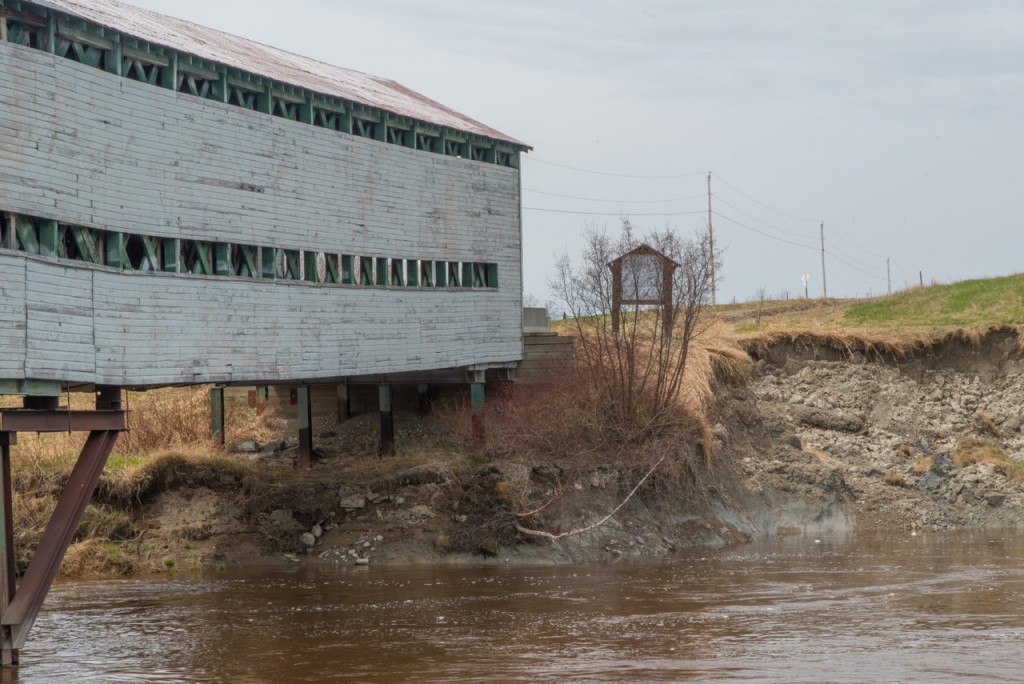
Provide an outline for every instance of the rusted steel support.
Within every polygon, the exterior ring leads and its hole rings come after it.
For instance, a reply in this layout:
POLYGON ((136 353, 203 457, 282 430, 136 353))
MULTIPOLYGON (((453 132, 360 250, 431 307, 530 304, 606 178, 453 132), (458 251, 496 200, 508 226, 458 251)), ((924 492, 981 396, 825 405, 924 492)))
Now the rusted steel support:
POLYGON ((392 405, 393 395, 392 386, 388 384, 380 384, 379 390, 380 434, 380 457, 390 456, 395 454, 395 448, 394 437, 395 439, 393 409, 392 405))
POLYGON ((298 469, 310 469, 312 462, 313 453, 312 430, 312 409, 311 392, 309 386, 300 386, 297 391, 298 429, 299 450, 297 464, 298 469))
POLYGON ((13 433, 20 432, 62 432, 121 431, 126 429, 126 413, 119 410, 93 411, 72 411, 60 409, 51 411, 41 411, 17 409, 0 410, 0 431, 13 433))
POLYGON ((103 387, 97 390, 97 412, 73 412, 64 410, 0 411, 0 461, 2 480, 0 487, 0 514, 3 518, 0 538, 2 554, 0 561, 0 665, 11 666, 18 664, 18 652, 24 644, 80 522, 120 431, 125 430, 125 415, 121 408, 121 394, 119 388, 103 387), (89 425, 89 435, 21 582, 15 588, 15 557, 12 509, 10 448, 16 441, 16 428, 37 431, 56 431, 58 424, 62 431, 89 425))
POLYGON ((10 627, 13 649, 22 648, 74 535, 85 509, 91 498, 104 466, 118 435, 117 431, 92 431, 88 437, 76 464, 13 599, 0 619, 0 625, 10 627))
MULTIPOLYGON (((16 571, 14 539, 10 458, 10 447, 17 441, 14 433, 0 432, 0 471, 2 475, 0 482, 0 513, 2 520, 0 528, 0 541, 2 545, 0 561, 0 616, 4 615, 15 594, 16 584, 16 571)), ((0 626, 0 666, 9 667, 18 665, 18 651, 14 646, 11 629, 5 626, 0 626)))

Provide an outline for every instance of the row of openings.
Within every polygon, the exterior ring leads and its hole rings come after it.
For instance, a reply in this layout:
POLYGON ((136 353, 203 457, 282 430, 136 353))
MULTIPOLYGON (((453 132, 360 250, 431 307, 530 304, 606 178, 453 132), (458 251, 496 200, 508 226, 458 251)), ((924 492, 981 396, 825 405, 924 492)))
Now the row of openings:
MULTIPOLYGON (((170 57, 174 55, 173 51, 161 49, 148 59, 144 50, 136 50, 134 54, 118 57, 114 50, 89 44, 86 40, 54 34, 52 48, 48 46, 47 27, 22 20, 0 17, 8 41, 36 49, 52 52, 59 56, 135 80, 199 97, 267 113, 293 121, 303 121, 313 125, 411 148, 514 168, 518 163, 517 156, 512 149, 500 149, 490 142, 446 139, 437 131, 424 132, 413 127, 392 126, 385 115, 369 111, 358 115, 338 101, 336 108, 324 109, 300 92, 294 94, 295 101, 268 93, 261 83, 231 83, 221 75, 214 76, 207 68, 190 71, 183 63, 172 69, 170 57)), ((96 36, 104 42, 110 41, 103 36, 96 36)), ((86 33, 84 28, 78 30, 79 35, 86 33)))
POLYGON ((378 287, 498 288, 498 271, 495 263, 364 256, 175 238, 165 238, 101 230, 62 224, 52 220, 9 214, 0 219, 0 248, 136 271, 153 271, 187 274, 304 281, 312 283, 378 287))

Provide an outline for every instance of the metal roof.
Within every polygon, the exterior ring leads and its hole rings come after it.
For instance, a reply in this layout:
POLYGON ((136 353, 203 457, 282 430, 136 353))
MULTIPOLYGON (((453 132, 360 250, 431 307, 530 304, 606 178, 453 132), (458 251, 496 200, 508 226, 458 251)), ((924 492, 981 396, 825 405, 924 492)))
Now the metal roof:
POLYGON ((424 122, 509 143, 526 148, 526 144, 388 79, 331 65, 227 33, 113 0, 32 0, 35 4, 70 15, 152 44, 169 48, 282 83, 303 88, 324 95, 337 97, 424 122))

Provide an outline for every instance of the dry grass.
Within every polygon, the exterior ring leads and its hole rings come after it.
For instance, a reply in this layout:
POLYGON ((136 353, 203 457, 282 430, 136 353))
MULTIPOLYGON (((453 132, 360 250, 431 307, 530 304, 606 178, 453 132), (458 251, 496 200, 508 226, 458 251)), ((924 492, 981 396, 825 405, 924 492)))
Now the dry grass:
POLYGON ((830 468, 835 468, 841 465, 839 461, 821 450, 812 447, 804 446, 803 451, 824 465, 830 468))
POLYGON ((904 479, 900 474, 894 473, 886 473, 882 479, 883 483, 890 486, 905 488, 907 485, 904 479))
POLYGON ((1024 480, 1024 464, 1016 463, 1009 458, 1001 446, 987 438, 971 436, 960 439, 955 446, 953 452, 953 462, 957 465, 963 467, 974 464, 985 464, 990 465, 998 472, 1003 474, 1010 480, 1016 482, 1024 480))
POLYGON ((975 415, 975 420, 981 430, 989 434, 996 439, 1002 439, 1003 436, 1001 431, 992 418, 988 414, 983 411, 978 411, 975 415))
MULTIPOLYGON (((210 436, 210 408, 208 387, 162 389, 146 392, 125 392, 124 399, 129 416, 129 430, 121 434, 99 482, 93 502, 85 512, 61 572, 66 576, 127 574, 136 567, 117 545, 138 534, 130 511, 150 495, 187 477, 191 483, 220 485, 225 477, 239 481, 253 474, 254 466, 225 454, 210 436)), ((12 453, 13 505, 19 567, 25 567, 35 549, 87 435, 80 433, 30 434, 21 432, 12 453)), ((264 409, 229 405, 227 420, 229 439, 267 441, 278 435, 278 419, 264 409)), ((90 394, 73 394, 64 403, 74 409, 91 409, 93 398, 90 394)))
POLYGON ((858 353, 869 360, 886 361, 899 361, 934 352, 941 347, 951 345, 963 345, 975 350, 980 349, 987 337, 996 334, 1007 334, 1015 337, 1020 345, 1024 345, 1021 329, 1016 326, 993 326, 979 329, 961 328, 929 332, 921 335, 853 331, 833 332, 813 332, 805 330, 773 330, 768 332, 737 336, 737 342, 752 355, 758 358, 766 356, 771 348, 782 345, 797 347, 831 349, 848 359, 858 353))
POLYGON ((934 458, 930 456, 923 457, 914 462, 911 467, 911 472, 915 475, 923 475, 931 470, 934 465, 934 458))
POLYGON ((963 467, 978 463, 996 466, 1004 466, 1010 462, 1003 448, 987 438, 970 436, 960 439, 955 445, 953 453, 953 462, 957 465, 963 467))

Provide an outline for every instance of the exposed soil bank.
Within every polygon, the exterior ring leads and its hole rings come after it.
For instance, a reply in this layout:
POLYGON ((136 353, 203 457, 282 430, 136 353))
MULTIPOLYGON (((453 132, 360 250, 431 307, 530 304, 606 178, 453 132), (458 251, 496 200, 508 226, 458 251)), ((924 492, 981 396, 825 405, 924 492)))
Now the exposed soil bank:
POLYGON ((874 349, 870 356, 832 340, 803 338, 752 349, 754 372, 748 383, 719 387, 714 419, 715 458, 708 467, 698 439, 682 436, 667 439, 657 450, 670 456, 629 498, 655 459, 651 454, 624 454, 616 463, 527 461, 504 455, 479 460, 445 449, 439 427, 411 416, 399 419, 398 446, 430 446, 435 456, 379 462, 372 456, 376 419, 366 415, 335 428, 322 440, 324 456, 309 473, 294 473, 289 451, 237 456, 237 469, 181 460, 162 470, 130 504, 108 501, 129 512, 136 535, 120 546, 129 561, 124 571, 164 570, 261 562, 502 562, 554 563, 662 555, 684 546, 731 544, 755 537, 858 528, 919 529, 1020 525, 1024 518, 1024 493, 1011 468, 991 464, 955 465, 953 452, 964 437, 982 438, 1016 462, 1024 446, 1022 358, 1014 331, 995 331, 974 342, 954 338, 936 346, 922 345, 902 358, 874 349), (628 497, 628 504, 599 528, 557 541, 526 536, 515 525, 551 533, 586 527, 604 518, 628 497), (516 515, 551 502, 534 516, 516 515))

